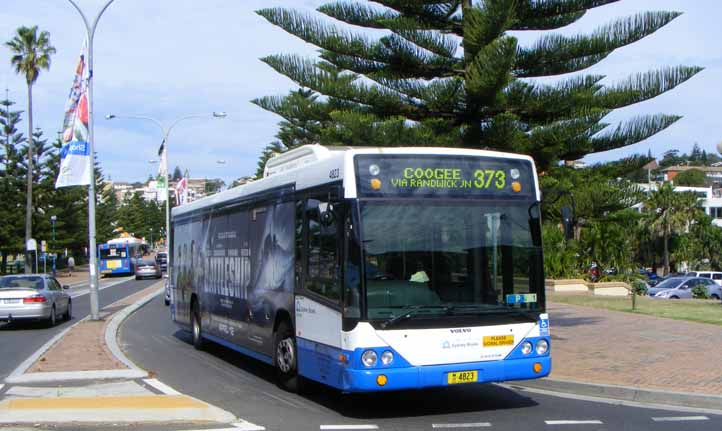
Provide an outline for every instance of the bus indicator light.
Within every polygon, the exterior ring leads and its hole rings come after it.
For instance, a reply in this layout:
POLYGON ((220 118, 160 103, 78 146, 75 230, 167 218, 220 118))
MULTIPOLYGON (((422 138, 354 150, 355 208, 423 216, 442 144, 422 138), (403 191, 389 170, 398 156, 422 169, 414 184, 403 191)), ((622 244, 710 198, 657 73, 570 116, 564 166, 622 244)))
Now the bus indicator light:
POLYGON ((376 381, 379 386, 385 386, 387 382, 387 377, 384 375, 378 375, 376 381))
POLYGON ((375 178, 370 181, 371 188, 374 190, 379 190, 381 187, 381 182, 379 179, 375 178))
POLYGON ((534 363, 533 368, 534 372, 536 373, 540 373, 542 370, 542 364, 537 362, 538 363, 534 363))
POLYGON ((522 187, 521 188, 521 183, 517 181, 514 181, 512 184, 512 191, 516 193, 518 193, 521 191, 522 187))

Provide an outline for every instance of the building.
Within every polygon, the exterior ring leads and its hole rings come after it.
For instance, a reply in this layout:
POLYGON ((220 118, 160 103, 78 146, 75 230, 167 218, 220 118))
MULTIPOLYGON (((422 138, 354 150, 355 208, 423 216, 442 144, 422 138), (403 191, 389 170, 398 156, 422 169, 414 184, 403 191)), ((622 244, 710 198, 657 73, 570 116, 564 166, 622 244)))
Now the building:
MULTIPOLYGON (((694 187, 674 186, 674 192, 692 192, 698 195, 699 199, 700 208, 713 219, 712 222, 715 226, 722 227, 722 196, 720 196, 719 190, 715 190, 711 187, 694 187)), ((645 183, 641 184, 637 184, 639 188, 648 193, 651 191, 656 191, 659 183, 653 183, 649 184, 645 183)), ((643 206, 641 202, 632 207, 641 212, 643 206)))
POLYGON ((662 170, 665 181, 673 181, 678 174, 682 172, 694 169, 704 172, 710 184, 716 184, 718 185, 722 184, 722 166, 684 166, 678 165, 676 166, 671 166, 662 170))

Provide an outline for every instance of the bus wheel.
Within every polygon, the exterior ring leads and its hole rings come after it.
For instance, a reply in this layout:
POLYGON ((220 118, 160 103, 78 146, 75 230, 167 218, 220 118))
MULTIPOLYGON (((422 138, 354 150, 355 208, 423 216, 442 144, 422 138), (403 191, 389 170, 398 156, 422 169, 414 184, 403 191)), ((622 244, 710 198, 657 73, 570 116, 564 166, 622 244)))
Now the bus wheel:
POLYGON ((191 314, 192 340, 193 345, 197 350, 201 350, 203 347, 203 343, 201 322, 199 308, 197 302, 193 302, 191 314))
POLYGON ((290 392, 298 392, 300 389, 300 376, 298 376, 297 363, 297 352, 296 343, 293 331, 287 322, 281 322, 278 327, 274 336, 275 356, 274 360, 276 369, 278 385, 282 388, 290 392))

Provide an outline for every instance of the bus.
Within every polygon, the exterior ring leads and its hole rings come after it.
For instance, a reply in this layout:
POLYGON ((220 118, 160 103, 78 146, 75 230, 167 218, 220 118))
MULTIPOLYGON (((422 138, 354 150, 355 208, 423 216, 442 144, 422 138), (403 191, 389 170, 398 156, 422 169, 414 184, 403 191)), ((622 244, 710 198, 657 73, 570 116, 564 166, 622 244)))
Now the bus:
POLYGON ((486 151, 443 148, 356 148, 310 145, 295 149, 269 159, 261 179, 173 209, 171 228, 171 318, 190 333, 197 349, 209 340, 274 366, 280 386, 294 392, 306 378, 348 392, 368 392, 540 378, 551 373, 549 320, 546 312, 540 217, 540 193, 534 162, 529 156, 486 151))
POLYGON ((147 247, 142 241, 135 238, 120 238, 111 240, 106 243, 98 245, 98 262, 100 273, 104 275, 115 275, 119 274, 130 275, 135 275, 136 258, 143 255, 147 247))

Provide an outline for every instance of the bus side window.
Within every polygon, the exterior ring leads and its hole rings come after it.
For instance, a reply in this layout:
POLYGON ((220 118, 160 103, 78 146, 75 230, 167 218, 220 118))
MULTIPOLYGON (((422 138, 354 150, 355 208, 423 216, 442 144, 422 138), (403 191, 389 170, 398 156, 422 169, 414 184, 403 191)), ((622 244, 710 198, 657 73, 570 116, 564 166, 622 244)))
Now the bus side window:
POLYGON ((323 220, 321 210, 330 208, 328 200, 323 199, 307 199, 306 216, 308 230, 307 269, 305 284, 307 289, 323 296, 336 302, 340 301, 341 293, 339 279, 340 271, 338 251, 342 240, 339 230, 339 221, 335 218, 327 218, 323 220))

